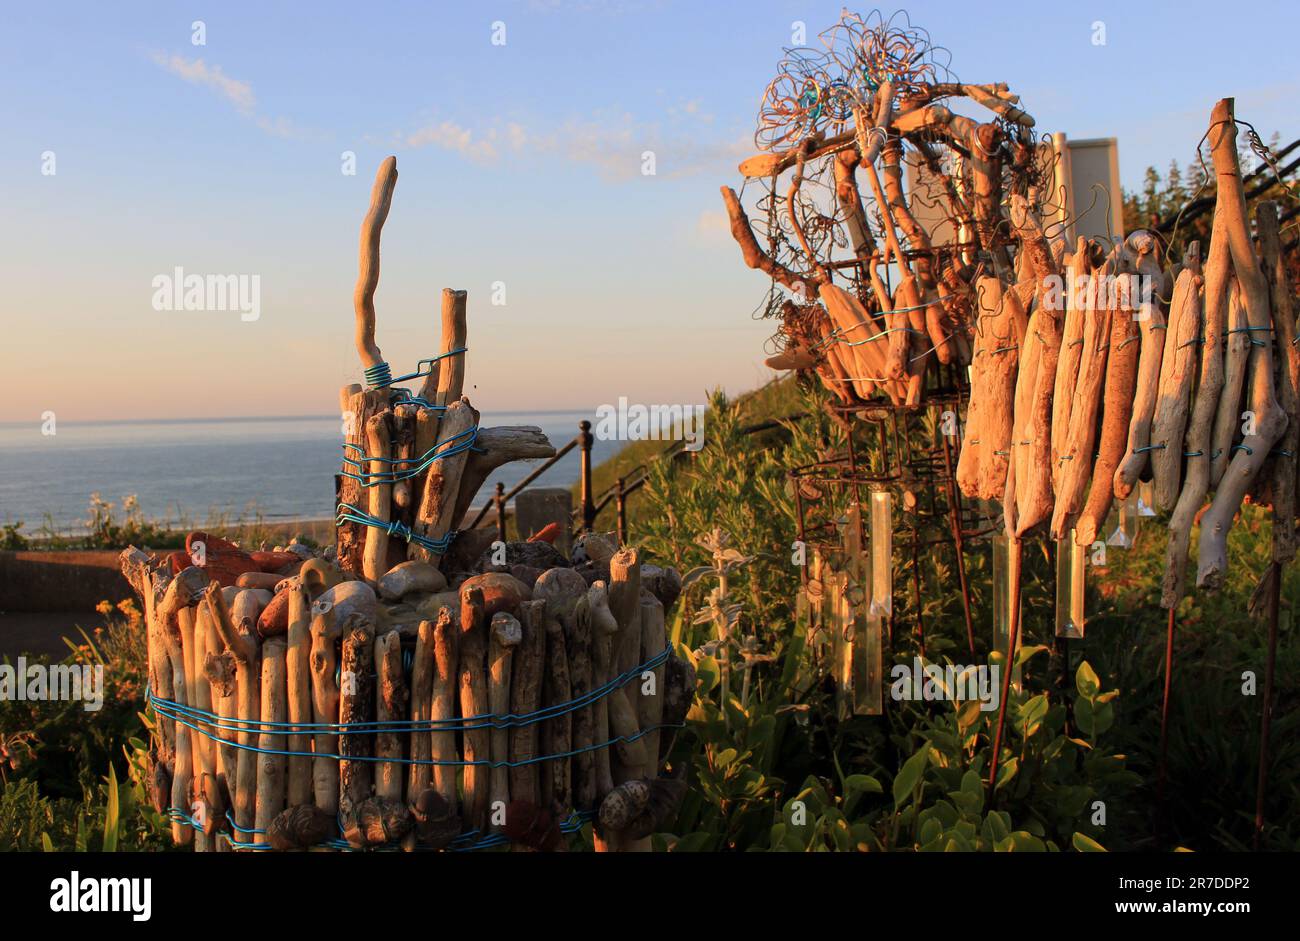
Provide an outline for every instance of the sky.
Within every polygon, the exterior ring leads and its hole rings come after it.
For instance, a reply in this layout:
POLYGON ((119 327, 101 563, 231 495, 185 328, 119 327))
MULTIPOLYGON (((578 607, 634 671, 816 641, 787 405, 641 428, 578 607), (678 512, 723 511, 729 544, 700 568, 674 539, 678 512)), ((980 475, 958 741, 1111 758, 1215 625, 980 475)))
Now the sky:
MULTIPOLYGON (((395 153, 400 177, 383 237, 377 341, 398 375, 439 350, 439 295, 445 286, 469 291, 468 395, 481 410, 587 409, 607 402, 699 403, 712 386, 738 393, 771 378, 761 359, 774 324, 752 319, 767 281, 744 267, 726 228, 718 187, 739 184, 736 164, 751 153, 757 100, 800 21, 811 43, 840 16, 839 2, 547 0, 463 3, 6 3, 0 35, 0 213, 1 421, 83 420, 323 414, 336 410, 338 387, 362 378, 352 339, 358 232, 378 163, 395 153), (246 320, 238 311, 166 309, 154 279, 185 273, 258 278, 258 317, 246 320)), ((1288 141, 1300 135, 1293 44, 1300 13, 1285 3, 1255 2, 1236 24, 1216 4, 912 2, 907 12, 951 53, 952 70, 966 82, 1007 82, 1044 131, 1118 139, 1122 182, 1137 187, 1145 168, 1191 157, 1215 99, 1234 94, 1239 117, 1288 141)))

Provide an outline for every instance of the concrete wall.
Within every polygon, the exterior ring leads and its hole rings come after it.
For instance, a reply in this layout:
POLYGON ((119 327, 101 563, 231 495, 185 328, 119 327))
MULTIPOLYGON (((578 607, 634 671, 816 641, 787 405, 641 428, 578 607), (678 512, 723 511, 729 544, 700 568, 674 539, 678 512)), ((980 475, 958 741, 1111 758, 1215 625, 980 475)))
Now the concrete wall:
POLYGON ((35 551, 1 551, 0 556, 0 612, 92 611, 101 600, 115 602, 135 596, 118 568, 118 551, 77 551, 57 552, 35 551))

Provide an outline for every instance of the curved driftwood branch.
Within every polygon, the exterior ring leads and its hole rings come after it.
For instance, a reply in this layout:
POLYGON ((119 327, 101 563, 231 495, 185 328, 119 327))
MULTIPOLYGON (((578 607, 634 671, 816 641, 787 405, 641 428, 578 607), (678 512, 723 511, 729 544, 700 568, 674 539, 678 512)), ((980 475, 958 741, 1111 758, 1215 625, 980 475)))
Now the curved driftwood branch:
POLYGON ((356 320, 355 342, 363 368, 373 367, 383 362, 382 355, 375 341, 375 311, 373 299, 380 275, 380 234, 390 209, 392 197, 398 176, 395 156, 388 156, 379 167, 372 190, 370 207, 361 227, 359 254, 359 273, 354 292, 354 305, 356 320))

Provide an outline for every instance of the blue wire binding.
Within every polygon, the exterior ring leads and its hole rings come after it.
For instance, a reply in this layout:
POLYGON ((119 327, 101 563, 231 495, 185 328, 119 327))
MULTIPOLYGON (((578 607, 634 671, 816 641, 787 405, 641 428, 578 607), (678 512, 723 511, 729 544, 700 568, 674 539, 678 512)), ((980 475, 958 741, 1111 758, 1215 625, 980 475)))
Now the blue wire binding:
POLYGON ((353 522, 386 530, 389 535, 404 539, 409 543, 413 542, 434 553, 441 555, 446 553, 458 532, 452 530, 436 540, 415 533, 399 520, 383 521, 350 504, 340 503, 337 508, 336 527, 346 522, 353 522))
POLYGON ((357 480, 365 487, 391 483, 416 477, 436 461, 471 450, 482 453, 482 449, 476 447, 479 429, 477 425, 435 444, 419 458, 394 458, 366 456, 360 445, 346 442, 342 445, 345 452, 342 462, 356 469, 357 473, 342 470, 342 476, 357 480), (414 463, 414 466, 400 470, 373 472, 366 469, 371 461, 392 465, 414 463), (347 455, 348 450, 361 452, 361 456, 355 459, 347 455))

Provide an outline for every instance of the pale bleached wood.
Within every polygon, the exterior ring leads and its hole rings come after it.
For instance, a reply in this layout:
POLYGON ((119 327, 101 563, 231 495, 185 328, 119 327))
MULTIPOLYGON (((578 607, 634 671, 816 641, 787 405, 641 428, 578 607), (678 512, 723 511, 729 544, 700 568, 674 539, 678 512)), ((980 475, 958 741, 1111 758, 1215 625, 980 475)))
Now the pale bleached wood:
MULTIPOLYGON (((523 639, 521 623, 508 612, 499 612, 492 616, 490 627, 491 636, 488 657, 488 697, 490 712, 498 718, 510 714, 512 655, 523 639)), ((489 785, 491 817, 494 831, 502 828, 494 822, 499 819, 504 820, 504 812, 512 800, 509 784, 510 730, 503 724, 494 723, 490 735, 490 745, 492 760, 489 785)))
MULTIPOLYGON (((340 722, 340 688, 335 674, 338 661, 337 644, 342 632, 332 608, 313 613, 310 630, 310 667, 312 678, 312 714, 317 725, 334 725, 340 722)), ((314 750, 320 757, 312 758, 312 787, 314 803, 323 812, 332 815, 337 814, 339 803, 339 776, 337 761, 329 756, 338 754, 341 737, 326 731, 318 731, 313 735, 314 750)))
MULTIPOLYGON (((376 701, 376 721, 383 723, 404 722, 408 715, 409 696, 402 665, 400 634, 391 630, 375 638, 374 655, 377 678, 376 701)), ((402 800, 404 772, 402 761, 405 757, 403 734, 388 726, 376 726, 375 757, 382 760, 376 762, 374 788, 376 797, 397 801, 402 800)))
POLYGON ((1224 99, 1217 104, 1210 120, 1227 131, 1211 148, 1219 189, 1224 195, 1224 222, 1234 269, 1241 288, 1250 334, 1261 342, 1251 346, 1248 367, 1247 410, 1252 413, 1240 447, 1236 449, 1217 487, 1212 505, 1202 518, 1197 577, 1198 588, 1216 589, 1221 586, 1227 569, 1227 535, 1245 494, 1286 429, 1289 419, 1277 401, 1274 385, 1269 289, 1252 244, 1236 148, 1236 128, 1233 118, 1233 99, 1224 99))
MULTIPOLYGON (((375 705, 374 658, 374 627, 362 614, 352 613, 344 623, 342 644, 339 723, 345 727, 373 722, 375 705)), ((339 811, 342 829, 346 832, 355 828, 360 806, 370 798, 373 778, 371 760, 357 760, 373 758, 373 734, 369 732, 349 732, 338 737, 339 811)))
MULTIPOLYGON (((382 460, 391 457, 389 425, 392 413, 387 409, 370 417, 366 423, 366 437, 369 458, 370 486, 366 488, 369 515, 384 523, 390 522, 392 507, 392 483, 388 482, 392 467, 382 460)), ((388 571, 388 555, 389 533, 379 526, 367 526, 362 569, 365 579, 373 585, 388 571)))
POLYGON ((1202 282, 1198 262, 1184 267, 1178 277, 1171 304, 1156 405, 1150 438, 1154 507, 1165 512, 1175 507, 1180 489, 1184 455, 1183 443, 1199 352, 1202 310, 1200 298, 1202 282))
POLYGON ((356 321, 355 340, 362 367, 368 368, 383 362, 382 354, 375 341, 375 311, 373 299, 380 275, 380 241, 382 228, 390 210, 393 193, 398 177, 395 156, 389 156, 380 165, 373 185, 369 210, 362 224, 360 236, 358 277, 354 290, 354 308, 356 321))
POLYGON ((1297 547, 1296 519, 1297 458, 1300 448, 1300 350, 1297 344, 1296 322, 1291 302, 1291 290, 1279 232, 1278 203, 1265 200, 1256 206, 1256 224, 1265 274, 1268 279, 1275 345, 1280 361, 1278 372, 1278 396, 1282 409, 1291 418, 1276 453, 1272 476, 1273 524, 1274 530, 1273 561, 1284 564, 1295 558, 1297 547))
MULTIPOLYGON (((1114 496, 1114 475, 1126 451, 1140 354, 1140 328, 1136 318, 1138 310, 1125 300, 1126 290, 1122 282, 1118 288, 1121 300, 1112 313, 1102 401, 1101 428, 1097 438, 1097 452, 1086 497, 1075 525, 1077 544, 1087 546, 1103 535, 1100 531, 1109 513, 1114 496)), ((1136 279, 1131 271, 1124 270, 1115 276, 1133 285, 1136 279)), ((1135 287, 1128 287, 1127 297, 1132 298, 1136 292, 1135 287)))
MULTIPOLYGON (((1024 312, 1014 291, 1001 291, 996 314, 986 322, 982 322, 984 354, 987 358, 981 389, 985 397, 981 410, 979 477, 979 496, 983 499, 1000 501, 1004 499, 1013 428, 1015 384, 1023 341, 1027 328, 1024 312)), ((993 279, 981 279, 980 284, 989 290, 997 282, 993 279)))
MULTIPOLYGON (((1232 272, 1231 258, 1220 204, 1225 198, 1220 189, 1213 218, 1209 250, 1204 275, 1204 323, 1200 348, 1199 378, 1192 413, 1184 438, 1185 466, 1183 484, 1170 521, 1161 604, 1166 609, 1177 606, 1185 588, 1191 528, 1208 492, 1211 470, 1212 427, 1224 379, 1224 356, 1227 300, 1232 272)), ((1221 132, 1211 129, 1211 139, 1221 132)))
POLYGON ((1224 378, 1213 426, 1210 459, 1210 486, 1216 488, 1233 455, 1233 447, 1242 419, 1241 414, 1251 348, 1251 333, 1248 329, 1249 320, 1239 279, 1234 275, 1228 291, 1228 307, 1224 378))
POLYGON ((1028 412, 1018 453, 1023 459, 1023 475, 1018 471, 1014 536, 1021 538, 1031 530, 1050 518, 1053 501, 1051 431, 1053 395, 1061 349, 1065 317, 1064 293, 1059 288, 1060 269, 1042 230, 1041 223, 1026 200, 1016 194, 1011 200, 1011 220, 1021 237, 1023 250, 1038 287, 1038 307, 1031 332, 1036 348, 1035 377, 1028 405, 1028 412))
POLYGON ((272 753, 285 750, 286 736, 280 731, 288 720, 286 674, 286 645, 283 638, 273 638, 266 641, 262 649, 260 722, 269 725, 259 734, 257 764, 255 828, 264 832, 269 828, 271 821, 286 808, 287 761, 285 755, 272 753))
MULTIPOLYGON (((634 681, 638 692, 637 714, 639 726, 647 731, 643 738, 648 762, 649 777, 657 776, 659 768, 659 761, 661 732, 659 728, 663 718, 665 666, 661 664, 634 681)), ((656 597, 643 595, 641 601, 642 630, 641 635, 641 662, 645 663, 661 653, 667 645, 664 607, 656 597)))
POLYGON ((455 816, 460 805, 457 788, 459 754, 456 745, 456 733, 448 728, 456 720, 459 667, 459 630, 451 609, 445 606, 439 609, 434 626, 434 670, 430 703, 430 720, 435 723, 442 723, 430 735, 431 759, 438 763, 433 766, 433 785, 448 805, 449 815, 455 816))
POLYGON ((1061 459, 1068 451, 1070 418, 1083 350, 1083 335, 1092 288, 1088 242, 1080 236, 1076 250, 1065 267, 1066 286, 1066 313, 1053 389, 1051 428, 1051 472, 1053 493, 1058 495, 1063 488, 1068 461, 1061 459))
MULTIPOLYGON (((214 582, 206 596, 210 612, 224 643, 236 662, 237 701, 236 712, 239 725, 235 788, 233 795, 235 823, 245 831, 255 826, 257 773, 256 750, 259 738, 255 723, 260 720, 261 642, 256 630, 256 612, 260 613, 259 599, 248 590, 239 591, 230 610, 226 606, 225 595, 214 582)), ((247 833, 238 833, 236 839, 241 842, 251 842, 247 833)))
MULTIPOLYGON (((459 688, 461 715, 466 721, 489 714, 486 667, 487 631, 482 590, 476 587, 463 591, 461 596, 459 646, 459 688)), ((463 823, 469 831, 481 831, 486 826, 490 783, 490 770, 487 764, 491 755, 490 731, 485 720, 480 719, 462 733, 463 781, 463 823)))
MULTIPOLYGON (((286 658, 287 696, 288 722, 305 725, 313 721, 313 709, 311 691, 311 616, 309 595, 299 580, 287 587, 289 605, 286 658)), ((292 807, 311 803, 313 799, 312 759, 305 754, 311 751, 311 736, 304 730, 297 730, 287 738, 289 752, 301 753, 289 758, 288 767, 287 804, 292 807)))
MULTIPOLYGON (((429 723, 431 718, 432 692, 434 673, 435 622, 430 620, 422 620, 419 624, 413 658, 410 691, 411 704, 410 715, 412 723, 429 723)), ((432 766, 428 763, 432 760, 431 732, 415 730, 410 733, 410 764, 408 769, 407 786, 408 799, 413 803, 425 788, 429 787, 432 781, 432 766)))
POLYGON ((1098 416, 1102 406, 1113 309, 1102 295, 1105 291, 1099 288, 1112 273, 1109 263, 1089 279, 1090 302, 1084 318, 1083 348, 1071 411, 1066 450, 1060 457, 1067 462, 1061 489, 1057 494, 1051 526, 1052 539, 1059 541, 1067 538, 1083 506, 1094 460, 1098 416))
POLYGON ((495 470, 504 464, 519 460, 543 459, 554 456, 556 450, 542 430, 533 426, 507 426, 479 429, 475 445, 466 462, 458 485, 459 493, 455 504, 453 527, 458 527, 463 521, 481 487, 495 470))
MULTIPOLYGON (((449 456, 441 456, 429 468, 419 508, 416 514, 413 529, 417 534, 433 540, 441 539, 450 530, 459 492, 460 482, 469 452, 462 450, 449 456)), ((441 422, 438 447, 441 455, 464 441, 463 435, 476 425, 478 416, 467 399, 460 399, 449 404, 441 422)), ((411 554, 412 560, 425 561, 436 566, 441 564, 442 555, 413 544, 411 554)))
MULTIPOLYGON (((613 643, 620 627, 609 608, 607 585, 603 580, 597 580, 590 587, 586 598, 588 615, 590 619, 592 640, 593 686, 601 689, 613 679, 613 643)), ((595 700, 593 711, 593 740, 598 745, 611 741, 615 733, 610 722, 610 701, 615 697, 611 694, 595 700)), ((596 749, 596 799, 598 804, 613 788, 611 745, 596 749)))
MULTIPOLYGON (((1135 393, 1125 456, 1115 474, 1113 484, 1114 497, 1118 500, 1127 499, 1151 460, 1151 432, 1168 334, 1163 301, 1160 297, 1143 297, 1139 321, 1140 347, 1135 393)), ((1158 243, 1150 233, 1140 230, 1129 235, 1127 244, 1136 257, 1134 265, 1145 285, 1150 285, 1153 292, 1159 291, 1163 276, 1157 259, 1158 243)))
MULTIPOLYGON (((540 709, 545 659, 547 604, 543 599, 520 603, 520 617, 521 639, 512 656, 512 681, 510 711, 517 716, 529 715, 540 709)), ((507 775, 511 799, 537 805, 540 800, 539 775, 540 764, 533 761, 538 755, 539 736, 537 722, 513 726, 509 731, 509 753, 512 764, 507 775)))

